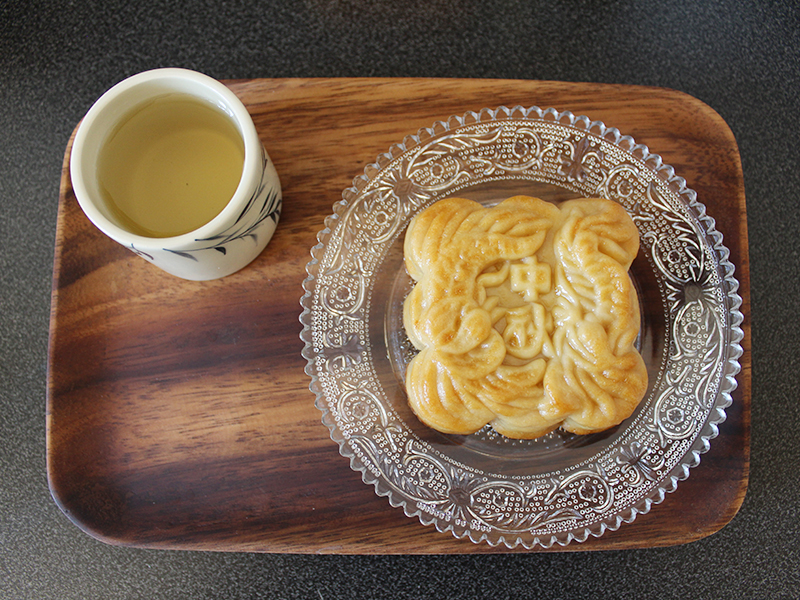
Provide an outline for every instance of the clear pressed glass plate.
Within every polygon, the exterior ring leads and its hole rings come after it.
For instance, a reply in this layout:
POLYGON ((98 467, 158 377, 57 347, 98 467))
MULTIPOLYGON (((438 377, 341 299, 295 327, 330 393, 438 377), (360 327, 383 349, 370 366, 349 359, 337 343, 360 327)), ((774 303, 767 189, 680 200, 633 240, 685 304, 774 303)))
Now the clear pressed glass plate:
POLYGON ((307 268, 301 318, 310 385, 330 435, 365 482, 409 516, 461 538, 512 548, 563 545, 614 530, 663 500, 696 465, 717 433, 736 385, 742 337, 739 289, 720 233, 683 179, 646 147, 599 122, 552 109, 503 107, 449 118, 406 138, 365 168, 325 222, 307 268), (408 407, 403 384, 406 366, 415 353, 402 328, 402 303, 413 284, 403 266, 403 235, 412 216, 438 199, 458 195, 489 205, 519 193, 555 202, 577 197, 605 197, 623 204, 640 230, 641 250, 630 271, 641 302, 642 326, 638 344, 648 368, 649 388, 637 411, 617 428, 585 437, 558 431, 533 441, 507 439, 488 428, 469 436, 443 435, 421 424, 408 407))

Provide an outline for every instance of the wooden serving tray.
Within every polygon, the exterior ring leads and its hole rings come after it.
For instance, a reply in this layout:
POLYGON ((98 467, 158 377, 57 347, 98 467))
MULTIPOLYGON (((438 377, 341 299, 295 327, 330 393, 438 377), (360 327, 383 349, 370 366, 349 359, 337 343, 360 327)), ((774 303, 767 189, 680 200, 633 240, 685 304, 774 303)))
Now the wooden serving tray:
POLYGON ((180 280, 164 273, 101 234, 80 212, 69 181, 69 143, 62 170, 52 291, 47 406, 47 454, 50 489, 58 505, 79 528, 108 543, 140 547, 207 550, 312 553, 469 553, 510 552, 442 534, 408 517, 362 482, 330 438, 307 384, 298 316, 306 265, 325 217, 362 169, 403 138, 450 116, 505 105, 552 107, 589 116, 634 137, 674 167, 715 218, 736 269, 745 314, 742 368, 727 419, 701 463, 666 501, 615 532, 552 550, 590 550, 662 546, 693 541, 719 530, 735 515, 746 493, 749 461, 750 395, 749 276, 744 186, 736 141, 722 118, 702 102, 677 91, 644 87, 528 81, 407 79, 281 79, 227 82, 247 106, 280 175, 284 191, 284 212, 272 241, 256 261, 238 273, 218 281, 201 283, 180 280))

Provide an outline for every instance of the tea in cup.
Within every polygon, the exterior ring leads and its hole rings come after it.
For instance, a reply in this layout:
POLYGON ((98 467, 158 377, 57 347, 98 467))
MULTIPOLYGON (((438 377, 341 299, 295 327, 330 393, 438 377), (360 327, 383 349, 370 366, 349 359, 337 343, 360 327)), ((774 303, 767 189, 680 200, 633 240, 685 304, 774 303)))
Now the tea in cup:
POLYGON ((278 222, 282 206, 282 193, 278 174, 259 138, 252 120, 244 105, 225 85, 209 77, 186 69, 158 69, 134 75, 111 88, 92 106, 78 128, 70 157, 70 173, 76 197, 86 216, 105 234, 174 276, 194 280, 216 279, 236 272, 257 257, 271 239, 278 222))

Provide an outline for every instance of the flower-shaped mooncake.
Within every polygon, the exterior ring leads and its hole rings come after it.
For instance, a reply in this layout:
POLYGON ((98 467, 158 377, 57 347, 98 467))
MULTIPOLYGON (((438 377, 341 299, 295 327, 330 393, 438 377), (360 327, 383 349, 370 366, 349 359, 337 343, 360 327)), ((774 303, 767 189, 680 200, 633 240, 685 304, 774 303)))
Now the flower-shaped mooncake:
POLYGON ((575 199, 557 205, 526 196, 514 196, 489 209, 471 200, 452 198, 438 201, 414 217, 407 231, 404 248, 406 268, 416 284, 404 303, 404 324, 408 337, 419 351, 407 368, 406 389, 410 405, 422 422, 444 433, 471 434, 488 424, 506 437, 532 439, 558 428, 585 435, 615 426, 631 415, 647 390, 647 368, 635 346, 640 326, 639 302, 627 271, 639 249, 638 231, 621 205, 605 199, 575 199))

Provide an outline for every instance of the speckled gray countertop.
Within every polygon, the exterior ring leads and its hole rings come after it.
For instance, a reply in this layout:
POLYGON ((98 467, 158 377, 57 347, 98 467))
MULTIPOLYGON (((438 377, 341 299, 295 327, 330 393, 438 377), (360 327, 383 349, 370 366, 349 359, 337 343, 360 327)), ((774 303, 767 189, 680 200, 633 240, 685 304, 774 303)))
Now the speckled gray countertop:
POLYGON ((315 600, 346 598, 739 598, 800 598, 800 329, 797 318, 800 287, 797 133, 800 129, 800 9, 792 2, 586 2, 322 1, 286 2, 222 1, 144 2, 0 2, 0 376, 0 597, 9 599, 166 598, 305 598, 315 600), (76 123, 102 91, 130 74, 159 66, 183 66, 220 78, 372 76, 470 77, 578 81, 661 86, 687 92, 711 106, 728 122, 739 144, 745 179, 750 240, 752 325, 752 458, 749 489, 741 511, 721 532, 688 545, 660 549, 590 553, 472 556, 308 556, 155 551, 109 547, 79 531, 59 510, 49 495, 45 465, 45 393, 47 342, 58 188, 64 148, 76 123))

